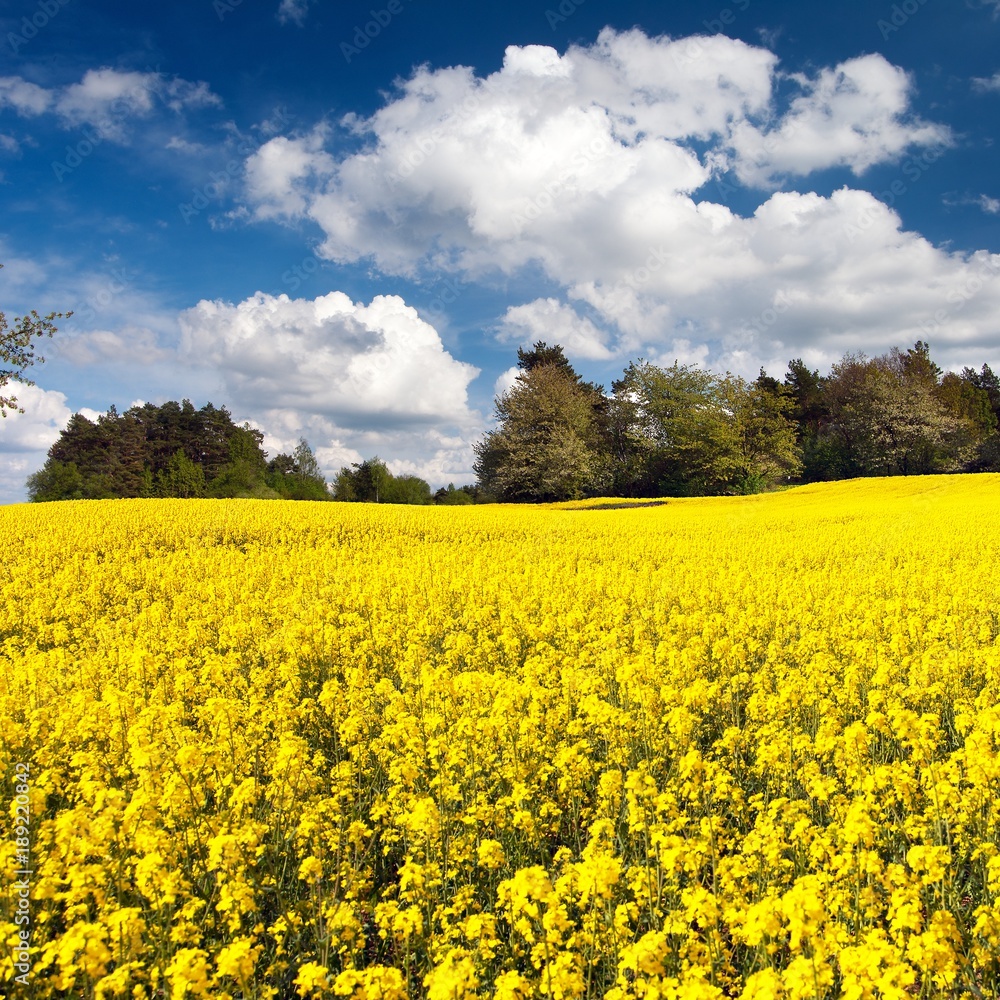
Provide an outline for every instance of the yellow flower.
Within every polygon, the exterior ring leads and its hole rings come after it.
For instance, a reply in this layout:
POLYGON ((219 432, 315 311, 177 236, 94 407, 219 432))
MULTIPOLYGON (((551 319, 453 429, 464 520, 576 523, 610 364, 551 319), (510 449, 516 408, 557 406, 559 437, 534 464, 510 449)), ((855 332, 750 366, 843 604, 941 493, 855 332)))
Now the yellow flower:
POLYGON ((479 980, 471 957, 461 950, 453 949, 447 953, 444 958, 424 979, 428 1000, 463 1000, 476 996, 479 985, 479 980))
POLYGON ((261 950, 260 945, 254 946, 250 938, 242 938, 234 941, 223 948, 218 954, 216 960, 217 974, 221 977, 229 977, 240 984, 245 984, 251 979, 257 958, 261 950))
POLYGON ((322 878, 323 872, 323 864, 318 858, 311 856, 302 861, 299 867, 299 878, 305 881, 314 881, 322 878))
POLYGON ((944 846, 936 846, 916 845, 907 850, 906 859, 907 863, 912 870, 921 876, 921 882, 926 885, 939 882, 944 878, 950 863, 950 850, 944 846))
POLYGON ((10 544, 0 585, 0 742, 8 783, 0 864, 9 873, 31 861, 30 888, 8 879, 0 891, 0 974, 7 980, 28 961, 36 996, 280 998, 283 991, 353 1000, 436 998, 675 1000, 830 997, 836 979, 846 1000, 984 991, 978 978, 1000 948, 1000 868, 994 802, 1000 782, 996 580, 1000 578, 1000 475, 979 474, 815 485, 760 497, 679 498, 645 510, 480 505, 460 508, 243 501, 105 501, 0 507, 0 531, 10 544), (31 914, 30 941, 20 938, 22 907, 31 914))
POLYGON ((314 962, 307 962, 300 966, 294 982, 301 997, 314 997, 320 995, 329 988, 329 971, 326 967, 314 962))
POLYGON ((213 983, 209 972, 208 955, 203 949, 185 948, 175 952, 171 961, 166 970, 166 975, 171 984, 172 992, 172 1000, 183 1000, 189 993, 196 997, 207 997, 212 996, 213 983))
POLYGON ((620 968, 644 975, 661 975, 665 972, 664 961, 668 950, 666 937, 662 932, 652 931, 647 933, 634 944, 626 946, 620 953, 619 962, 620 968))
POLYGON ((364 1000, 407 1000, 407 988, 402 974, 398 969, 382 966, 372 966, 362 971, 360 975, 360 981, 364 1000))
POLYGON ((507 971, 502 973, 495 979, 493 996, 494 1000, 525 1000, 533 995, 533 988, 530 980, 526 979, 523 975, 515 971, 507 971))
POLYGON ((477 851, 478 862, 480 866, 492 870, 498 869, 504 865, 506 860, 502 846, 499 841, 492 839, 485 839, 479 845, 477 851))
POLYGON ((766 969, 751 974, 747 977, 744 988, 740 996, 741 1000, 783 1000, 785 993, 781 975, 773 969, 766 969))

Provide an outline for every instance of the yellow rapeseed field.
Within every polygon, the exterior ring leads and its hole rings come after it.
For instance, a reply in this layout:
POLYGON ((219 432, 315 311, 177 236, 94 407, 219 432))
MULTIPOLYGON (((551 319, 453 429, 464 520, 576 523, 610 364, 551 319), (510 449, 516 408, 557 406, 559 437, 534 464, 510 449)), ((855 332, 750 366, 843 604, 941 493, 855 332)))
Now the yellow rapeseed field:
POLYGON ((0 508, 0 720, 4 806, 1 970, 8 993, 26 997, 414 998, 632 998, 998 997, 1000 983, 1000 475, 860 481, 812 486, 760 497, 673 501, 645 509, 482 507, 419 508, 256 501, 135 500, 0 508))

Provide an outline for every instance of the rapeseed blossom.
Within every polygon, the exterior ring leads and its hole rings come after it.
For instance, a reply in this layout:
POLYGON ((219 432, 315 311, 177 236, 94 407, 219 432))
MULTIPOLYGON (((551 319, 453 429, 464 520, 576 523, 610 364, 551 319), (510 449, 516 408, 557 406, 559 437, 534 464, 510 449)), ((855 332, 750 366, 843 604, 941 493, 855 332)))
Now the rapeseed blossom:
MULTIPOLYGON (((0 583, 0 735, 7 816, 23 794, 31 813, 30 997, 150 997, 551 1000, 785 1000, 1000 995, 1000 475, 825 483, 761 497, 676 500, 650 509, 590 510, 588 502, 540 507, 409 508, 254 501, 110 501, 18 506, 0 509, 5 571, 0 583), (16 793, 15 764, 30 764, 30 791, 16 793)), ((0 890, 0 975, 10 981, 19 928, 13 877, 0 890)), ((17 868, 17 844, 3 836, 0 857, 7 872, 17 868)))

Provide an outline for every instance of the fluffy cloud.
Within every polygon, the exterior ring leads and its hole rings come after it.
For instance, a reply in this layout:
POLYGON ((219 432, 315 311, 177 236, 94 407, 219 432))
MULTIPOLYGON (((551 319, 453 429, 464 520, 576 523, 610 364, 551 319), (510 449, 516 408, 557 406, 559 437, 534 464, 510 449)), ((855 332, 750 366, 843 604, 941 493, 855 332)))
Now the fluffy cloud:
POLYGON ((246 181, 248 195, 254 204, 258 218, 296 217, 304 213, 308 205, 309 194, 319 182, 335 173, 335 160, 321 148, 328 132, 322 128, 306 137, 294 139, 278 137, 264 144, 247 162, 246 181))
POLYGON ((494 396, 498 397, 503 395, 513 387, 521 370, 516 366, 512 366, 501 373, 496 379, 494 383, 494 396))
POLYGON ((369 143, 362 151, 337 163, 319 149, 323 136, 272 140, 248 160, 249 197, 261 217, 312 215, 327 232, 325 251, 334 260, 349 261, 372 255, 385 270, 408 271, 423 257, 442 262, 458 256, 465 265, 496 263, 508 270, 523 264, 533 228, 550 215, 571 216, 589 211, 592 202, 655 183, 666 195, 693 192, 710 178, 709 170, 679 138, 705 138, 725 128, 732 118, 763 109, 769 99, 774 56, 731 39, 702 39, 697 54, 683 43, 605 31, 592 49, 572 49, 563 57, 545 46, 509 47, 502 71, 482 81, 466 68, 417 71, 394 100, 366 121, 349 117, 345 123, 369 143), (497 243, 514 243, 495 261, 491 253, 497 243))
POLYGON ((45 451, 56 439, 71 415, 66 403, 66 397, 62 392, 48 391, 36 386, 13 383, 8 386, 6 393, 15 395, 24 413, 9 411, 6 417, 0 421, 0 440, 5 451, 14 452, 30 452, 45 451))
POLYGON ((572 308, 553 298, 546 298, 522 305, 508 308, 501 325, 500 334, 503 339, 514 340, 526 345, 538 340, 544 340, 562 345, 571 357, 581 357, 594 360, 608 360, 614 356, 605 344, 606 336, 587 317, 582 317, 572 308))
POLYGON ((65 395, 60 392, 50 391, 34 386, 11 384, 7 394, 14 393, 25 413, 10 412, 0 423, 0 504, 26 500, 25 485, 26 477, 44 465, 47 450, 55 441, 71 415, 65 395))
POLYGON ((272 140, 248 160, 250 204, 260 218, 313 219, 325 232, 322 254, 340 263, 370 259, 382 272, 410 275, 447 272, 472 280, 539 272, 562 293, 513 308, 498 325, 500 338, 556 335, 593 360, 615 355, 701 359, 746 371, 799 354, 823 365, 850 348, 878 350, 924 336, 954 364, 977 359, 994 334, 1000 284, 988 280, 970 297, 965 292, 992 271, 994 257, 946 252, 902 228, 900 217, 867 192, 845 188, 828 197, 790 190, 774 193, 748 218, 712 201, 710 181, 731 170, 747 184, 768 185, 839 165, 861 175, 872 164, 898 161, 911 147, 946 148, 948 130, 916 119, 909 111, 911 80, 879 55, 863 56, 809 76, 785 77, 798 91, 781 111, 775 55, 725 36, 676 40, 606 29, 594 45, 559 53, 545 46, 509 47, 501 71, 481 80, 469 68, 419 69, 373 117, 344 119, 362 145, 355 152, 332 158, 322 134, 272 140))
POLYGON ((59 95, 56 101, 56 109, 69 125, 91 124, 101 124, 112 114, 143 117, 152 111, 154 104, 154 84, 159 82, 158 75, 150 73, 120 72, 106 68, 97 70, 88 70, 80 82, 66 87, 59 95))
POLYGON ((12 107, 19 115, 26 116, 39 115, 47 111, 52 103, 53 98, 51 93, 43 88, 17 77, 0 77, 0 111, 5 107, 12 107))
POLYGON ((946 145, 952 140, 948 128, 912 119, 907 114, 911 83, 906 73, 877 54, 853 59, 819 73, 815 78, 794 77, 804 93, 794 99, 775 129, 768 131, 746 120, 734 126, 731 141, 735 171, 744 182, 771 186, 783 174, 803 175, 828 166, 845 166, 858 175, 877 163, 892 161, 912 146, 946 145))
POLYGON ((181 315, 181 352, 199 364, 218 366, 232 399, 245 407, 291 408, 334 417, 341 422, 369 423, 374 419, 399 426, 414 422, 468 424, 473 418, 467 407, 467 387, 479 370, 452 358, 444 349, 438 333, 398 296, 376 296, 369 305, 356 304, 339 291, 309 301, 260 293, 238 304, 204 301, 181 315))
POLYGON ((437 483, 470 474, 471 462, 470 442, 483 422, 480 415, 468 408, 468 387, 479 369, 451 358, 435 330, 398 296, 376 296, 370 304, 353 303, 344 293, 334 292, 310 301, 260 293, 238 304, 204 301, 181 315, 180 353, 192 365, 217 371, 235 413, 250 417, 272 435, 265 444, 271 451, 290 450, 302 434, 316 446, 318 457, 329 474, 345 463, 375 454, 408 456, 395 466, 395 471, 418 471, 437 483))

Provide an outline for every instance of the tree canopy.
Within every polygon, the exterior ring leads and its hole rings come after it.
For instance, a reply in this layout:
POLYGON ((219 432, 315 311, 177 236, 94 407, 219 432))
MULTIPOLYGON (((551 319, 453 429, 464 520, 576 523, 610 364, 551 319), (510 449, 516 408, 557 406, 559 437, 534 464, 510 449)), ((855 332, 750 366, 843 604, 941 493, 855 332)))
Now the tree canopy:
POLYGON ((135 406, 120 415, 114 406, 94 422, 77 412, 49 450, 45 466, 28 479, 29 498, 34 501, 128 497, 243 497, 329 500, 330 496, 323 476, 309 444, 303 438, 292 455, 280 455, 269 462, 262 447, 263 433, 247 424, 237 426, 226 408, 217 408, 209 403, 197 410, 189 400, 135 406))
POLYGON ((583 495, 593 479, 596 469, 594 446, 594 417, 592 404, 586 393, 555 364, 545 364, 521 371, 514 387, 496 402, 498 429, 489 433, 478 447, 475 469, 483 486, 502 500, 552 500, 583 495))
POLYGON ((496 426, 476 445, 476 469, 481 489, 505 501, 550 501, 612 493, 619 496, 705 495, 759 492, 792 483, 860 476, 1000 470, 1000 382, 987 364, 979 371, 945 372, 931 359, 929 346, 920 340, 906 352, 896 348, 875 358, 847 353, 824 378, 799 359, 791 360, 783 382, 762 371, 754 381, 677 363, 665 368, 643 360, 630 363, 609 394, 578 376, 560 346, 541 343, 518 351, 518 375, 513 386, 496 400, 496 426))
MULTIPOLYGON (((330 487, 307 440, 268 461, 261 430, 234 423, 228 411, 208 403, 197 410, 189 400, 134 406, 120 415, 114 406, 94 421, 75 413, 48 453, 44 467, 27 479, 29 496, 33 501, 117 497, 247 497, 382 503, 460 505, 485 502, 548 502, 591 496, 651 497, 754 493, 791 484, 864 476, 1000 471, 1000 380, 989 366, 943 372, 924 341, 873 358, 848 352, 823 377, 800 359, 791 359, 782 382, 762 369, 755 380, 676 362, 667 368, 641 359, 630 363, 608 392, 578 374, 560 346, 541 342, 518 350, 518 373, 511 388, 496 399, 496 424, 474 447, 476 484, 432 490, 425 480, 414 474, 394 475, 378 456, 341 468, 330 487)), ((22 365, 33 356, 29 345, 5 353, 22 365)), ((15 401, 0 397, 0 408, 15 401)))
POLYGON ((343 467, 336 477, 333 486, 333 498, 342 501, 424 505, 435 502, 428 483, 415 475, 394 476, 383 461, 376 456, 348 467, 343 467))
POLYGON ((32 501, 158 497, 329 500, 403 504, 468 504, 490 499, 479 487, 450 485, 434 494, 426 480, 411 474, 393 475, 377 456, 341 469, 331 487, 326 484, 320 464, 308 442, 302 437, 291 454, 281 453, 269 460, 263 448, 263 433, 247 424, 236 425, 227 409, 208 403, 199 409, 186 400, 136 406, 120 414, 114 406, 95 420, 75 413, 50 449, 44 467, 28 478, 28 494, 32 501))

